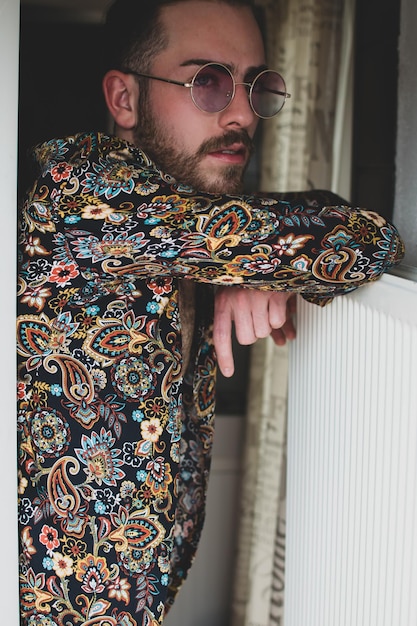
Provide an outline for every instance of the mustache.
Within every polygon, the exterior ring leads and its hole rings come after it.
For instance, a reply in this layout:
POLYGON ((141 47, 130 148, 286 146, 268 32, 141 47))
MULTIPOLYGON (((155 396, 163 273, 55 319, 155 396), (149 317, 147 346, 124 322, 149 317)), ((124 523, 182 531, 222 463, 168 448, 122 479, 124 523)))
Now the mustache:
POLYGON ((238 131, 234 130, 230 130, 220 137, 216 137, 209 139, 202 143, 197 153, 198 157, 204 156, 209 153, 228 148, 228 147, 237 143, 241 144, 246 147, 250 156, 254 150, 254 142, 245 130, 238 131))

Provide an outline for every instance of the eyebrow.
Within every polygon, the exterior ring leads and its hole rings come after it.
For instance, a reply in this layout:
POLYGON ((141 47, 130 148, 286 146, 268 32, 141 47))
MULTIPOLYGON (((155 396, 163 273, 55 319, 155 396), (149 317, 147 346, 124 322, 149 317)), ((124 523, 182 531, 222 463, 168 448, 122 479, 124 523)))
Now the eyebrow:
MULTIPOLYGON (((196 58, 187 60, 180 64, 181 67, 196 66, 202 66, 211 63, 220 64, 226 67, 234 74, 236 70, 236 66, 225 62, 222 62, 211 59, 196 58)), ((263 64, 259 66, 252 66, 248 68, 245 73, 245 76, 253 75, 268 69, 267 64, 263 64)))

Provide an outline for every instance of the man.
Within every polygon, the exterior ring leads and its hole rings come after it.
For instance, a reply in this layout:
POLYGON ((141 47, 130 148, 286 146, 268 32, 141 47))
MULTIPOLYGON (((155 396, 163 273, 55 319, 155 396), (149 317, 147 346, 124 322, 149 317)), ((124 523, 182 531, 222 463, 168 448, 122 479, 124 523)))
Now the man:
MULTIPOLYGON (((177 90, 173 100, 172 88, 162 81, 154 82, 139 76, 139 84, 134 80, 133 98, 135 106, 138 98, 139 105, 135 113, 137 120, 128 119, 116 100, 118 87, 127 96, 124 88, 126 76, 114 70, 105 76, 104 87, 108 108, 116 122, 116 134, 139 146, 166 172, 198 189, 215 192, 232 193, 242 191, 242 181, 253 146, 252 141, 259 119, 251 108, 244 89, 240 87, 233 101, 221 115, 201 115, 201 110, 190 106, 190 94, 185 90, 177 90), (155 106, 149 103, 150 92, 155 106)), ((285 321, 285 301, 288 296, 281 293, 246 294, 228 289, 217 293, 217 323, 214 330, 218 363, 225 376, 233 374, 233 362, 231 354, 229 314, 235 318, 237 335, 241 343, 253 343, 258 337, 267 337, 273 330, 277 343, 283 343, 287 335, 293 339, 294 331, 290 320, 285 321)), ((188 59, 213 60, 212 50, 218 51, 216 59, 224 58, 221 51, 225 43, 224 33, 219 30, 215 40, 206 42, 206 53, 203 57, 199 42, 208 36, 204 21, 207 13, 217 12, 217 20, 221 22, 218 7, 188 6, 187 22, 182 17, 184 10, 176 11, 175 4, 165 10, 172 34, 171 40, 153 68, 156 75, 184 79, 202 64, 190 64, 188 59), (182 54, 181 48, 185 40, 189 47, 187 64, 179 72, 173 61, 175 54, 182 54), (199 23, 200 35, 193 22, 199 23), (198 15, 192 19, 192 10, 198 15)), ((148 40, 153 39, 151 52, 164 46, 163 33, 158 29, 142 42, 133 32, 134 43, 130 55, 126 57, 125 15, 116 2, 108 17, 109 30, 114 52, 109 62, 112 69, 134 64, 139 59, 142 72, 150 72, 148 40)), ((259 29, 254 30, 253 13, 247 9, 247 18, 242 26, 241 36, 244 42, 256 32, 251 47, 244 45, 246 59, 257 59, 260 70, 265 67, 263 44, 259 29)), ((230 2, 225 8, 231 19, 235 19, 234 5, 250 7, 251 1, 230 2)), ((140 9, 148 14, 145 23, 151 22, 159 4, 146 4, 140 9)), ((245 57, 241 55, 237 61, 244 67, 245 57)), ((254 69, 248 65, 248 69, 253 73, 254 69)))
MULTIPOLYGON (((190 566, 201 531, 213 428, 215 361, 210 331, 213 314, 212 284, 224 287, 219 296, 220 337, 245 301, 244 329, 249 321, 252 334, 267 334, 280 323, 275 291, 295 292, 324 301, 374 279, 402 257, 403 249, 395 229, 376 214, 335 206, 326 208, 292 199, 240 197, 241 183, 259 116, 269 117, 278 111, 288 96, 282 79, 266 67, 261 36, 250 6, 245 1, 185 0, 170 2, 119 0, 110 12, 108 40, 114 49, 111 67, 102 81, 107 105, 115 124, 115 137, 93 133, 48 142, 35 151, 42 172, 23 206, 18 321, 19 383, 21 574, 21 611, 23 624, 140 626, 160 624, 190 566), (253 288, 229 291, 231 285, 253 288)), ((231 367, 230 354, 226 347, 224 367, 231 367)))

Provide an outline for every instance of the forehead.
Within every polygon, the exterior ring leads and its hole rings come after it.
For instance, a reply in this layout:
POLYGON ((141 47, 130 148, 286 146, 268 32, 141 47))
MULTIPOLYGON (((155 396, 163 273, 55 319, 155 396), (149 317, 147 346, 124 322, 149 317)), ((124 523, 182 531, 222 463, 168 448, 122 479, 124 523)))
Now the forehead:
POLYGON ((204 0, 188 0, 164 7, 161 12, 161 20, 167 39, 167 46, 155 59, 155 67, 180 65, 190 59, 204 59, 225 63, 243 71, 249 67, 262 66, 265 62, 265 56, 262 38, 258 26, 250 8, 243 6, 233 6, 223 3, 204 0))

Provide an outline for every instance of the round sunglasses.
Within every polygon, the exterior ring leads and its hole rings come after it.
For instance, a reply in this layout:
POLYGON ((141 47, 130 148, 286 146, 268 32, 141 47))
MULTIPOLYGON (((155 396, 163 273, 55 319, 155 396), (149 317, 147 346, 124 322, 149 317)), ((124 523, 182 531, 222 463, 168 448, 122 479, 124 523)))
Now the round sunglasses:
POLYGON ((229 68, 219 63, 207 63, 198 69, 190 82, 182 82, 130 70, 124 71, 139 77, 157 80, 184 87, 189 88, 192 100, 196 107, 202 111, 209 113, 217 113, 226 109, 232 101, 235 95, 237 85, 244 85, 247 89, 250 105, 254 113, 259 117, 265 119, 271 118, 281 111, 287 98, 292 97, 287 92, 284 80, 278 72, 266 69, 258 73, 252 81, 240 83, 236 82, 229 68))

